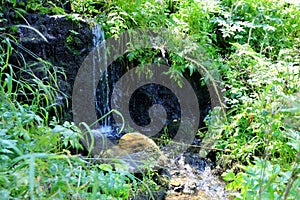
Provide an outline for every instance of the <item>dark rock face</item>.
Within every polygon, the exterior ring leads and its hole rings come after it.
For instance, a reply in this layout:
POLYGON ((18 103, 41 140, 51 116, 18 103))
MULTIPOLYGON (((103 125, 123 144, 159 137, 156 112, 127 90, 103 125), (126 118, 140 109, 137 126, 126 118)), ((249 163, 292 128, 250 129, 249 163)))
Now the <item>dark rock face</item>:
MULTIPOLYGON (((27 65, 32 62, 36 62, 38 57, 51 63, 55 69, 60 69, 64 71, 67 77, 62 76, 58 77, 58 83, 60 90, 68 96, 70 101, 72 93, 72 87, 78 70, 81 64, 91 49, 104 40, 104 36, 101 30, 101 26, 92 21, 84 20, 75 15, 57 15, 53 16, 33 14, 27 14, 26 19, 30 25, 30 28, 26 24, 17 26, 18 28, 17 37, 19 44, 17 48, 19 52, 18 54, 12 57, 12 63, 21 68, 25 66, 24 59, 27 65)), ((72 120, 70 108, 65 108, 65 113, 69 113, 69 116, 65 116, 68 120, 72 120)), ((39 78, 43 78, 43 73, 38 73, 36 74, 39 78)))
MULTIPOLYGON (((168 131, 170 138, 173 138, 177 133, 181 120, 181 110, 178 98, 175 95, 172 91, 165 86, 153 83, 149 83, 140 87, 132 93, 129 104, 129 109, 130 115, 135 124, 139 126, 147 126, 151 121, 151 113, 149 113, 149 109, 155 104, 162 105, 166 111, 166 120, 164 128, 157 133, 154 137, 155 138, 159 137, 164 134, 164 129, 168 131)), ((96 109, 98 118, 104 115, 110 110, 111 102, 112 101, 123 98, 123 92, 116 92, 115 96, 111 99, 112 93, 116 84, 122 76, 126 74, 130 70, 136 67, 140 64, 138 61, 129 61, 125 56, 121 59, 117 59, 107 68, 107 72, 103 74, 101 80, 105 80, 99 82, 96 92, 96 109)), ((191 85, 197 97, 200 111, 200 117, 199 128, 205 127, 204 119, 211 108, 210 95, 207 86, 200 84, 201 75, 195 71, 191 77, 188 71, 183 73, 185 78, 191 85)), ((107 118, 99 121, 100 125, 109 125, 114 126, 116 122, 114 120, 111 113, 107 118)), ((160 116, 157 112, 155 116, 160 116)))

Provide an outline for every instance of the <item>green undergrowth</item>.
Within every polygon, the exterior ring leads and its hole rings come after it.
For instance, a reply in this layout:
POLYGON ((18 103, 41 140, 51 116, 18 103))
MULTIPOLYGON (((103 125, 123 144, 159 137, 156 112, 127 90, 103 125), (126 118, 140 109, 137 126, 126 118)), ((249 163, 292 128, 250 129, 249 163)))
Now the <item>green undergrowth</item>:
MULTIPOLYGON (((226 112, 226 116, 220 115, 217 109, 211 111, 210 115, 206 117, 207 131, 201 133, 206 152, 215 152, 218 167, 223 173, 222 177, 227 183, 226 188, 231 191, 234 199, 297 199, 300 195, 300 160, 300 131, 299 127, 300 105, 300 40, 300 6, 299 1, 279 0, 270 1, 242 0, 203 1, 193 0, 186 1, 176 0, 129 1, 125 0, 103 1, 84 0, 80 1, 43 1, 33 0, 23 1, 9 0, 1 3, 18 11, 53 14, 70 13, 78 13, 82 16, 93 18, 102 25, 106 38, 116 37, 126 30, 137 28, 166 28, 176 35, 188 35, 201 47, 205 49, 206 53, 210 58, 211 67, 220 74, 220 80, 215 80, 222 88, 226 112)), ((0 181, 0 195, 6 199, 15 198, 96 199, 126 199, 130 193, 147 186, 147 179, 140 181, 125 171, 113 171, 110 165, 89 164, 82 157, 70 155, 69 147, 81 149, 78 141, 81 136, 80 131, 70 122, 61 123, 49 117, 48 111, 55 105, 55 97, 59 92, 55 85, 55 78, 45 85, 43 80, 33 79, 34 81, 16 79, 13 68, 8 61, 14 40, 4 27, 0 27, 1 50, 0 55, 1 72, 0 145, 1 172, 0 181), (30 103, 22 103, 17 98, 19 94, 25 94, 29 91, 32 95, 30 103)), ((153 51, 143 50, 127 53, 128 59, 136 60, 140 63, 159 62, 157 57, 167 59, 175 75, 179 77, 187 70, 192 74, 194 69, 191 60, 185 59, 175 51, 164 54, 162 45, 153 51)), ((47 64, 43 62, 45 73, 49 73, 47 64)), ((0 23, 6 22, 4 18, 0 17, 0 23)), ((198 84, 205 83, 205 76, 198 84)), ((1 17, 5 12, 2 6, 1 17)))
POLYGON ((153 174, 145 174, 140 180, 127 171, 120 168, 116 170, 109 164, 95 164, 88 159, 77 155, 71 155, 69 148, 76 149, 82 148, 79 140, 82 136, 81 132, 73 123, 65 122, 62 126, 54 119, 48 124, 41 118, 31 106, 22 104, 7 98, 7 95, 1 94, 0 113, 1 118, 0 127, 0 189, 1 199, 47 199, 51 198, 56 199, 128 199, 129 196, 134 197, 136 193, 141 192, 148 193, 151 198, 150 192, 159 189, 154 181, 151 180, 153 174))
MULTIPOLYGON (((299 122, 299 84, 299 55, 290 60, 289 53, 285 52, 278 56, 278 61, 273 61, 254 51, 247 45, 240 45, 234 44, 237 48, 236 52, 227 60, 226 75, 226 87, 228 87, 226 98, 227 103, 230 107, 228 121, 218 125, 218 137, 222 139, 217 141, 216 147, 231 153, 220 153, 218 163, 224 168, 232 168, 229 172, 224 174, 224 179, 230 182, 226 187, 230 189, 240 189, 242 195, 238 195, 239 198, 246 199, 262 198, 263 199, 292 199, 299 194, 299 160, 300 144, 299 139, 300 135, 299 122), (232 177, 234 171, 237 173, 236 177, 232 177), (287 190, 290 197, 284 195, 287 190), (289 186, 291 180, 293 185, 289 186)), ((298 51, 296 47, 293 47, 294 52, 290 52, 293 56, 298 51)))

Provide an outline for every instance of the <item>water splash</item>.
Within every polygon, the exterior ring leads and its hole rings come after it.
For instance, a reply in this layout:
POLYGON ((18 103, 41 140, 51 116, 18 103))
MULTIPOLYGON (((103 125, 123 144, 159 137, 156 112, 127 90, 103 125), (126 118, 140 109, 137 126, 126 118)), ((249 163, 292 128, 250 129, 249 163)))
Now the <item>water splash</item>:
POLYGON ((102 43, 104 40, 105 42, 104 31, 102 30, 102 26, 96 23, 94 27, 92 28, 93 40, 93 46, 95 47, 102 43))

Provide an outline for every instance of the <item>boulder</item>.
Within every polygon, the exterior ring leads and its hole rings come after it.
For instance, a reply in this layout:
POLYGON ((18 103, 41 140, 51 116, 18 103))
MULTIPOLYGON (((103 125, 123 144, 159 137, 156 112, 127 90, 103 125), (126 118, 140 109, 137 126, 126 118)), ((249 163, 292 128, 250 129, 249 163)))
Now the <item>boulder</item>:
POLYGON ((104 152, 104 157, 107 158, 112 159, 122 164, 122 166, 131 172, 137 173, 142 172, 148 169, 154 170, 159 169, 164 167, 166 162, 166 158, 160 150, 159 148, 153 140, 142 134, 137 132, 128 133, 121 137, 118 144, 111 147, 104 152))

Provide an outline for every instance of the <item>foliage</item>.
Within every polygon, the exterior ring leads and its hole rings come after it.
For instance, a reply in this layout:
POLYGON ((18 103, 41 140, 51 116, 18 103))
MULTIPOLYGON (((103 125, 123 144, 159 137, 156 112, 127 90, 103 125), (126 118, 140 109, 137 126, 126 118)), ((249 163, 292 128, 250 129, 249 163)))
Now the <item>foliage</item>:
POLYGON ((66 5, 70 2, 68 1, 63 1, 63 2, 56 0, 10 0, 2 0, 2 4, 11 7, 16 7, 22 9, 26 11, 38 13, 49 14, 64 14, 65 12, 66 5))
MULTIPOLYGON (((203 133, 204 146, 217 150, 218 165, 225 171, 222 177, 228 182, 227 189, 235 191, 234 195, 238 199, 296 199, 299 195, 300 182, 299 175, 299 136, 300 94, 299 60, 300 6, 297 1, 277 0, 272 1, 236 0, 209 1, 153 0, 148 1, 144 0, 135 1, 119 0, 108 1, 94 0, 47 1, 31 0, 25 1, 9 0, 1 3, 7 7, 16 6, 23 12, 58 13, 72 12, 93 18, 102 24, 106 38, 115 37, 127 30, 137 28, 167 28, 177 35, 187 35, 193 38, 197 45, 204 48, 213 65, 204 65, 220 72, 222 79, 220 85, 224 86, 224 97, 227 108, 227 115, 221 118, 217 109, 213 110, 206 118, 207 131, 203 133)), ((5 27, 0 27, 0 60, 1 70, 0 75, 1 87, 0 130, 1 188, 0 192, 4 198, 45 198, 49 197, 60 198, 92 198, 102 199, 117 198, 126 199, 131 191, 136 191, 136 179, 126 172, 116 172, 108 165, 87 165, 85 161, 78 156, 70 156, 69 148, 80 149, 80 131, 71 123, 60 124, 54 118, 51 122, 48 112, 59 92, 55 84, 55 76, 47 84, 29 72, 33 80, 18 79, 14 71, 14 66, 9 64, 9 58, 13 51, 12 44, 17 42, 7 31, 14 31, 5 27), (20 102, 18 97, 21 93, 29 100, 28 90, 31 94, 29 103, 20 102)), ((195 64, 177 52, 164 52, 164 47, 157 47, 153 49, 128 52, 127 58, 138 63, 164 63, 168 61, 171 66, 171 74, 176 78, 187 72, 193 73, 195 64)), ((41 61, 44 73, 51 74, 49 64, 41 61)), ((2 17, 5 11, 3 6, 0 10, 0 23, 6 23, 7 19, 2 17)), ((188 45, 184 50, 193 49, 188 45)), ((68 43, 74 42, 70 37, 68 43)))
MULTIPOLYGON (((230 154, 227 153, 220 156, 220 163, 224 166, 229 162, 237 162, 241 165, 246 166, 246 174, 240 172, 227 187, 231 189, 241 189, 241 199, 253 198, 274 199, 281 199, 286 188, 288 188, 288 180, 298 179, 299 173, 293 176, 293 165, 299 166, 298 156, 299 152, 299 140, 294 138, 299 138, 299 112, 289 112, 299 108, 298 98, 299 94, 299 66, 297 62, 299 55, 290 60, 290 54, 282 54, 286 49, 281 50, 280 61, 273 61, 268 59, 261 54, 257 53, 247 45, 232 44, 238 49, 227 62, 227 66, 224 69, 226 74, 225 81, 227 89, 226 100, 228 105, 230 105, 230 117, 228 123, 221 126, 221 139, 216 146, 221 149, 229 150, 230 154), (292 132, 294 137, 289 137, 292 132), (259 155, 260 159, 255 158, 259 155)), ((300 186, 298 181, 293 181, 293 185, 289 195, 292 200, 297 194, 297 189, 300 186)), ((294 55, 298 51, 294 45, 289 51, 294 55)), ((225 176, 229 182, 228 175, 233 173, 229 172, 225 176)), ((235 169, 235 171, 239 171, 245 167, 241 167, 241 169, 235 169)))
POLYGON ((270 1, 266 0, 258 2, 251 0, 245 0, 241 1, 222 1, 224 11, 213 21, 218 25, 224 39, 222 40, 228 44, 235 42, 241 44, 249 44, 255 51, 263 54, 275 60, 280 50, 292 46, 299 36, 299 24, 297 19, 299 18, 299 6, 296 0, 295 4, 284 1, 270 1))
POLYGON ((0 171, 0 183, 1 187, 0 191, 3 199, 20 198, 38 199, 51 197, 57 199, 127 199, 129 195, 130 191, 134 191, 138 184, 135 178, 127 172, 121 171, 113 171, 111 165, 99 164, 90 165, 78 155, 74 156, 70 154, 69 148, 78 149, 82 147, 78 140, 82 137, 82 133, 72 123, 66 122, 62 125, 58 125, 54 118, 49 126, 45 124, 40 116, 36 114, 28 107, 12 101, 2 96, 0 116, 1 116, 0 131, 0 158, 1 162, 0 171))
MULTIPOLYGON (((233 167, 233 171, 224 172, 224 179, 230 182, 227 189, 239 190, 238 199, 295 199, 299 189, 299 149, 294 147, 299 146, 299 132, 299 112, 295 111, 299 108, 298 98, 299 94, 299 44, 297 36, 299 28, 293 17, 300 15, 299 8, 291 4, 285 5, 281 3, 267 2, 258 9, 267 11, 260 20, 261 25, 244 32, 249 34, 248 39, 239 32, 226 33, 223 28, 223 37, 227 37, 229 41, 235 41, 231 45, 231 54, 225 61, 221 69, 224 76, 224 81, 226 89, 226 100, 228 107, 228 122, 216 124, 219 129, 216 147, 225 151, 219 154, 219 163, 224 167, 233 167), (275 39, 269 35, 270 31, 278 35, 275 39), (269 26, 273 26, 274 30, 268 30, 269 26), (234 172, 239 172, 235 177, 234 172), (284 17, 287 15, 292 17, 284 17)), ((257 7, 253 2, 247 1, 237 6, 248 9, 257 7)), ((243 16, 255 15, 255 9, 243 16)), ((258 19, 252 17, 253 23, 258 19)), ((235 12, 242 12, 237 8, 235 12)), ((229 28, 235 26, 230 24, 229 28)))
MULTIPOLYGON (((299 178, 292 178, 293 171, 283 171, 278 164, 271 164, 271 162, 267 160, 256 158, 254 164, 246 167, 245 172, 239 172, 236 176, 233 171, 228 171, 223 177, 225 181, 231 182, 227 185, 227 189, 240 190, 240 194, 236 195, 237 199, 258 199, 256 198, 265 199, 293 199, 299 195, 299 178), (288 191, 288 196, 284 198, 285 190, 287 190, 287 184, 291 179, 294 183, 288 191)), ((300 175, 298 171, 298 174, 293 174, 296 176, 300 175)), ((296 169, 299 171, 299 165, 296 169)))

